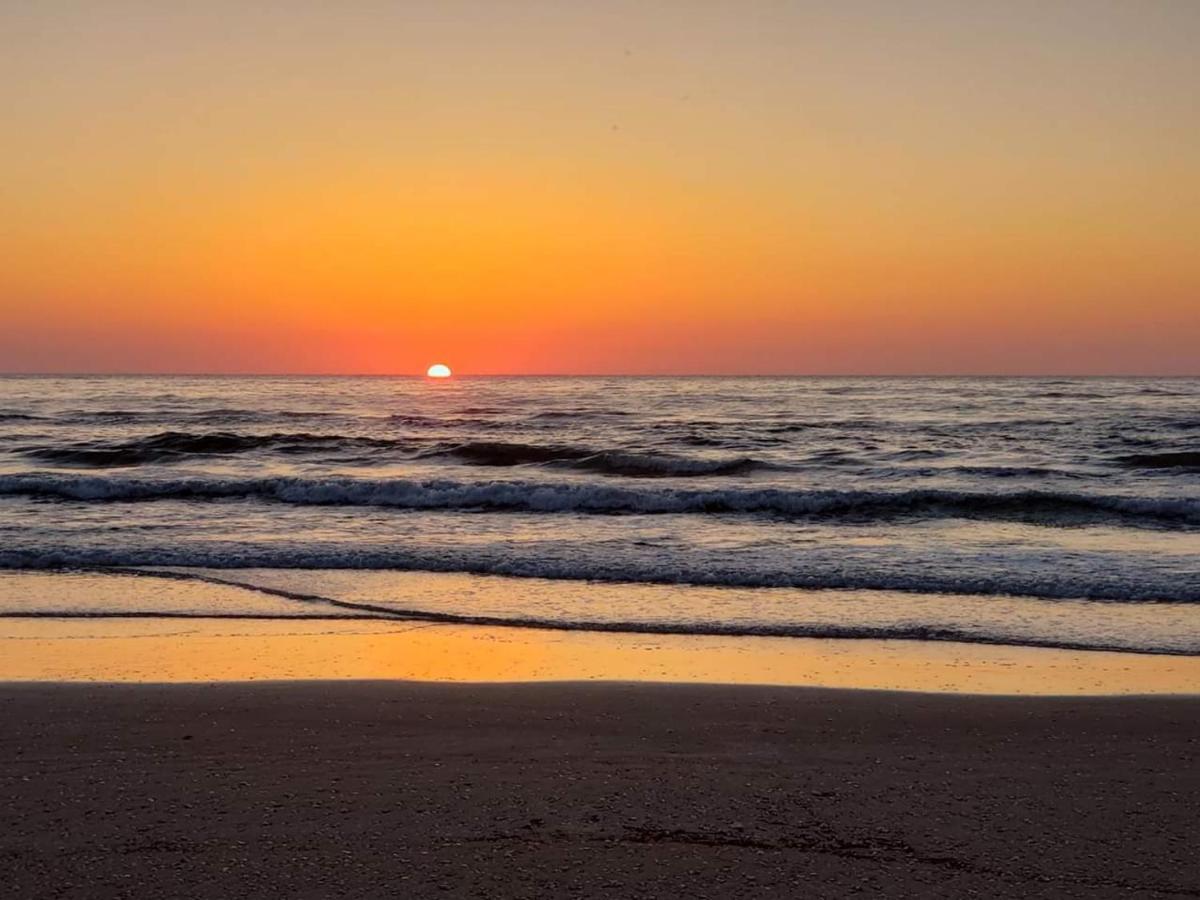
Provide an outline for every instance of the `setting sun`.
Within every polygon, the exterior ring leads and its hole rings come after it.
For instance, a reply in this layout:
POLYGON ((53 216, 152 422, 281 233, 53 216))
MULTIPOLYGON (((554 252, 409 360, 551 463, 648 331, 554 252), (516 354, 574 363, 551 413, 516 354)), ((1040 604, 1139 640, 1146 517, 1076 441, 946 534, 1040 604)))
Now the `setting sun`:
POLYGON ((452 374, 451 369, 445 364, 438 363, 430 366, 427 370, 426 375, 431 378, 449 378, 452 374))

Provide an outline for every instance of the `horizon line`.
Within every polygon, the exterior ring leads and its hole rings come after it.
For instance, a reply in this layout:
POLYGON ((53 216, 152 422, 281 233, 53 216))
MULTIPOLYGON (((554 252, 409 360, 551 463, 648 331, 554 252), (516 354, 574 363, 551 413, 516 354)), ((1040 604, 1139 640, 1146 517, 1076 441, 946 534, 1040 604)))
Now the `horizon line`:
MULTIPOLYGON (((877 372, 840 373, 834 372, 780 372, 776 373, 696 372, 663 373, 641 372, 549 372, 517 373, 455 372, 450 378, 769 378, 999 378, 1026 379, 1057 378, 1097 379, 1102 378, 1200 378, 1200 371, 1192 373, 1155 373, 1137 372, 1077 373, 1048 371, 1039 373, 972 372, 917 372, 913 373, 877 372)), ((227 372, 201 371, 169 372, 137 371, 0 371, 0 378, 84 378, 88 377, 175 378, 428 378, 424 372, 310 372, 298 371, 252 372, 233 371, 227 372)))

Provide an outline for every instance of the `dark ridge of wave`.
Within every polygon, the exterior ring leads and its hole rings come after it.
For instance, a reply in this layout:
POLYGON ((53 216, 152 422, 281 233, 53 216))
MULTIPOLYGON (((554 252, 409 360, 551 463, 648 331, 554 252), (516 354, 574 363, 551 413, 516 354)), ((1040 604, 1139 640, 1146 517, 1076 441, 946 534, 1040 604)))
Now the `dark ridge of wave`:
POLYGON ((455 458, 474 465, 488 467, 509 467, 525 465, 550 465, 610 475, 642 478, 716 476, 742 474, 767 465, 748 458, 722 459, 699 459, 672 454, 609 450, 603 451, 571 446, 538 445, 504 442, 468 442, 423 452, 421 458, 455 458))
POLYGON ((709 435, 693 433, 686 433, 673 436, 670 440, 677 444, 705 448, 719 448, 727 451, 732 450, 757 450, 770 449, 787 445, 787 440, 770 437, 756 437, 744 435, 737 437, 716 437, 709 435))
POLYGON ((130 423, 150 418, 173 417, 177 413, 168 411, 106 410, 69 410, 56 417, 65 421, 76 423, 130 423))
POLYGON ((398 413, 387 416, 387 420, 396 424, 404 425, 412 427, 431 427, 445 425, 447 421, 444 417, 425 416, 414 414, 400 414, 398 413))
MULTIPOLYGON (((782 447, 788 447, 790 443, 787 439, 776 436, 757 434, 747 430, 739 434, 720 435, 695 433, 680 433, 672 435, 662 442, 667 445, 716 448, 726 451, 751 451, 772 450, 782 447)), ((773 468, 778 466, 764 464, 764 467, 773 468)))
POLYGON ((1145 387, 1136 392, 1145 395, 1154 395, 1176 397, 1185 397, 1196 396, 1196 392, 1182 391, 1168 389, 1155 387, 1145 387))
POLYGON ((630 411, 588 407, 577 407, 573 408, 545 410, 534 414, 527 418, 535 419, 566 420, 580 418, 614 418, 627 417, 633 415, 630 411))
POLYGON ((324 420, 354 417, 347 414, 327 411, 281 410, 259 410, 240 408, 213 408, 205 409, 175 408, 160 408, 140 410, 113 409, 109 410, 67 410, 54 416, 32 417, 70 424, 93 424, 176 423, 183 422, 199 424, 253 424, 284 420, 289 421, 324 420))
POLYGON ((344 413, 328 411, 296 410, 280 410, 265 414, 277 417, 288 419, 336 418, 345 417, 344 413))
POLYGON ((1110 434, 1107 439, 1109 442, 1138 447, 1151 447, 1159 445, 1158 435, 1150 435, 1142 436, 1131 434, 1110 434))
POLYGON ((1081 421, 1075 417, 1059 418, 968 419, 961 421, 942 419, 919 421, 884 423, 881 427, 887 431, 902 431, 915 434, 937 433, 943 435, 960 435, 967 432, 993 432, 998 430, 1011 433, 1029 429, 1047 429, 1076 428, 1081 421))
POLYGON ((675 440, 692 446, 705 447, 723 447, 727 445, 727 441, 707 435, 694 433, 685 433, 677 436, 675 440))
POLYGON ((893 452, 885 455, 883 458, 890 461, 903 462, 944 458, 949 455, 946 450, 935 449, 911 448, 893 452))
POLYGON ((652 488, 579 482, 551 483, 520 481, 460 482, 450 480, 380 479, 344 477, 194 478, 175 479, 30 473, 0 476, 0 496, 23 496, 94 502, 171 500, 257 499, 297 505, 364 506, 430 510, 443 509, 594 514, 751 514, 786 517, 864 521, 901 517, 990 519, 1058 525, 1104 522, 1133 526, 1192 528, 1200 524, 1200 499, 1170 498, 1028 490, 995 493, 934 489, 887 491, 855 490, 794 490, 779 488, 652 488))
POLYGON ((686 419, 672 419, 652 421, 638 424, 639 428, 650 430, 659 430, 672 432, 682 429, 713 429, 718 430, 728 428, 742 429, 750 427, 759 427, 759 422, 748 422, 742 419, 700 419, 688 418, 686 419))
POLYGON ((1080 479, 1094 476, 1057 468, 1030 466, 968 465, 956 465, 941 469, 923 470, 933 474, 954 473, 1001 478, 1059 478, 1080 479))
POLYGON ((326 420, 348 418, 345 414, 326 411, 281 410, 265 411, 242 409, 213 409, 193 412, 174 417, 192 422, 212 424, 263 423, 280 420, 291 421, 326 420))
POLYGON ((479 466, 500 467, 534 464, 542 464, 558 461, 578 461, 593 455, 593 451, 581 448, 501 442, 467 442, 460 444, 441 447, 418 454, 420 458, 453 458, 479 466))
POLYGON ((887 467, 868 464, 869 468, 863 473, 877 479, 930 478, 944 477, 948 475, 961 475, 999 479, 1032 479, 1041 480, 1057 478, 1075 480, 1110 477, 1110 473, 1090 471, 1086 473, 1051 467, 955 464, 939 466, 916 466, 892 465, 887 467))
POLYGON ((43 421, 45 417, 30 414, 18 413, 0 412, 0 422, 35 421, 43 421))
POLYGON ((649 454, 608 451, 573 462, 570 467, 605 474, 639 478, 725 476, 739 475, 770 467, 768 464, 746 457, 718 460, 694 459, 671 454, 649 454))
MULTIPOLYGON (((792 422, 765 426, 761 430, 775 434, 788 434, 813 430, 833 430, 858 431, 865 428, 884 427, 882 423, 876 422, 864 422, 856 420, 839 420, 819 421, 792 422)), ((720 423, 733 427, 738 427, 736 423, 720 423)))
POLYGON ((825 387, 818 392, 823 394, 837 396, 852 395, 870 393, 878 390, 877 386, 868 384, 866 385, 841 385, 825 387))
POLYGON ((1118 457, 1117 461, 1126 467, 1148 469, 1173 469, 1200 470, 1200 451, 1173 451, 1169 452, 1134 454, 1118 457))
POLYGON ((456 429, 469 428, 483 430, 493 430, 506 427, 511 423, 502 420, 485 418, 470 418, 447 416, 430 416, 415 414, 392 414, 386 417, 387 422, 413 429, 456 429))
POLYGON ((356 449, 406 449, 410 445, 390 439, 348 436, 330 436, 307 433, 277 433, 262 435, 249 435, 226 432, 215 432, 199 434, 172 431, 124 442, 79 442, 56 446, 27 448, 21 451, 23 456, 57 464, 100 468, 133 466, 146 463, 179 460, 191 456, 232 455, 259 449, 269 449, 284 453, 300 453, 318 449, 333 450, 356 449))
POLYGON ((160 572, 135 569, 111 570, 145 577, 200 581, 302 602, 326 604, 348 610, 342 614, 206 614, 161 612, 139 613, 125 611, 110 613, 49 611, 0 613, 0 618, 210 618, 258 620, 262 619, 281 620, 299 619, 416 621, 440 624, 519 628, 561 631, 644 634, 671 634, 689 636, 773 637, 835 639, 911 640, 1120 652, 1150 655, 1200 656, 1200 649, 1150 647, 1112 642, 1099 642, 982 632, 944 626, 911 624, 890 626, 831 625, 823 623, 743 623, 581 620, 566 620, 541 617, 458 614, 340 600, 321 595, 292 592, 235 580, 175 571, 160 572))
POLYGON ((1094 392, 1072 391, 1046 391, 1038 393, 1032 393, 1028 395, 1030 398, 1041 399, 1107 399, 1112 398, 1113 394, 1094 392))

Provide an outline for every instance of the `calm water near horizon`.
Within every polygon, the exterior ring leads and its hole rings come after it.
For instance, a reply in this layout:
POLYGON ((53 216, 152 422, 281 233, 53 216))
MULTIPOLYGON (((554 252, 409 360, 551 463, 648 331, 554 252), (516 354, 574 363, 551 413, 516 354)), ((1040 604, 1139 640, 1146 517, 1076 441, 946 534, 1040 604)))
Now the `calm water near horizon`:
POLYGON ((404 615, 588 629, 697 633, 901 637, 1200 654, 1200 378, 534 378, 84 377, 0 378, 0 615, 172 614, 241 616, 404 615), (39 571, 167 568, 173 575, 235 583, 257 591, 181 592, 154 578, 161 590, 80 592, 78 581, 39 571))

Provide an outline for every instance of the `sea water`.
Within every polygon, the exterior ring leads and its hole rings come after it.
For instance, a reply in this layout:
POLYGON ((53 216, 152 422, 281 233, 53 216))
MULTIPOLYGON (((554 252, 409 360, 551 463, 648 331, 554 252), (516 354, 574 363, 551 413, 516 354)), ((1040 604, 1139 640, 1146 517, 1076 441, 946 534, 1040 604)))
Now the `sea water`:
POLYGON ((581 378, 7 377, 0 383, 0 615, 162 615, 411 617, 584 629, 701 633, 896 637, 1200 654, 1200 380, 1115 378, 581 378), (81 592, 68 573, 140 571, 142 589, 81 592), (221 582, 223 590, 185 591, 180 580, 221 582))

